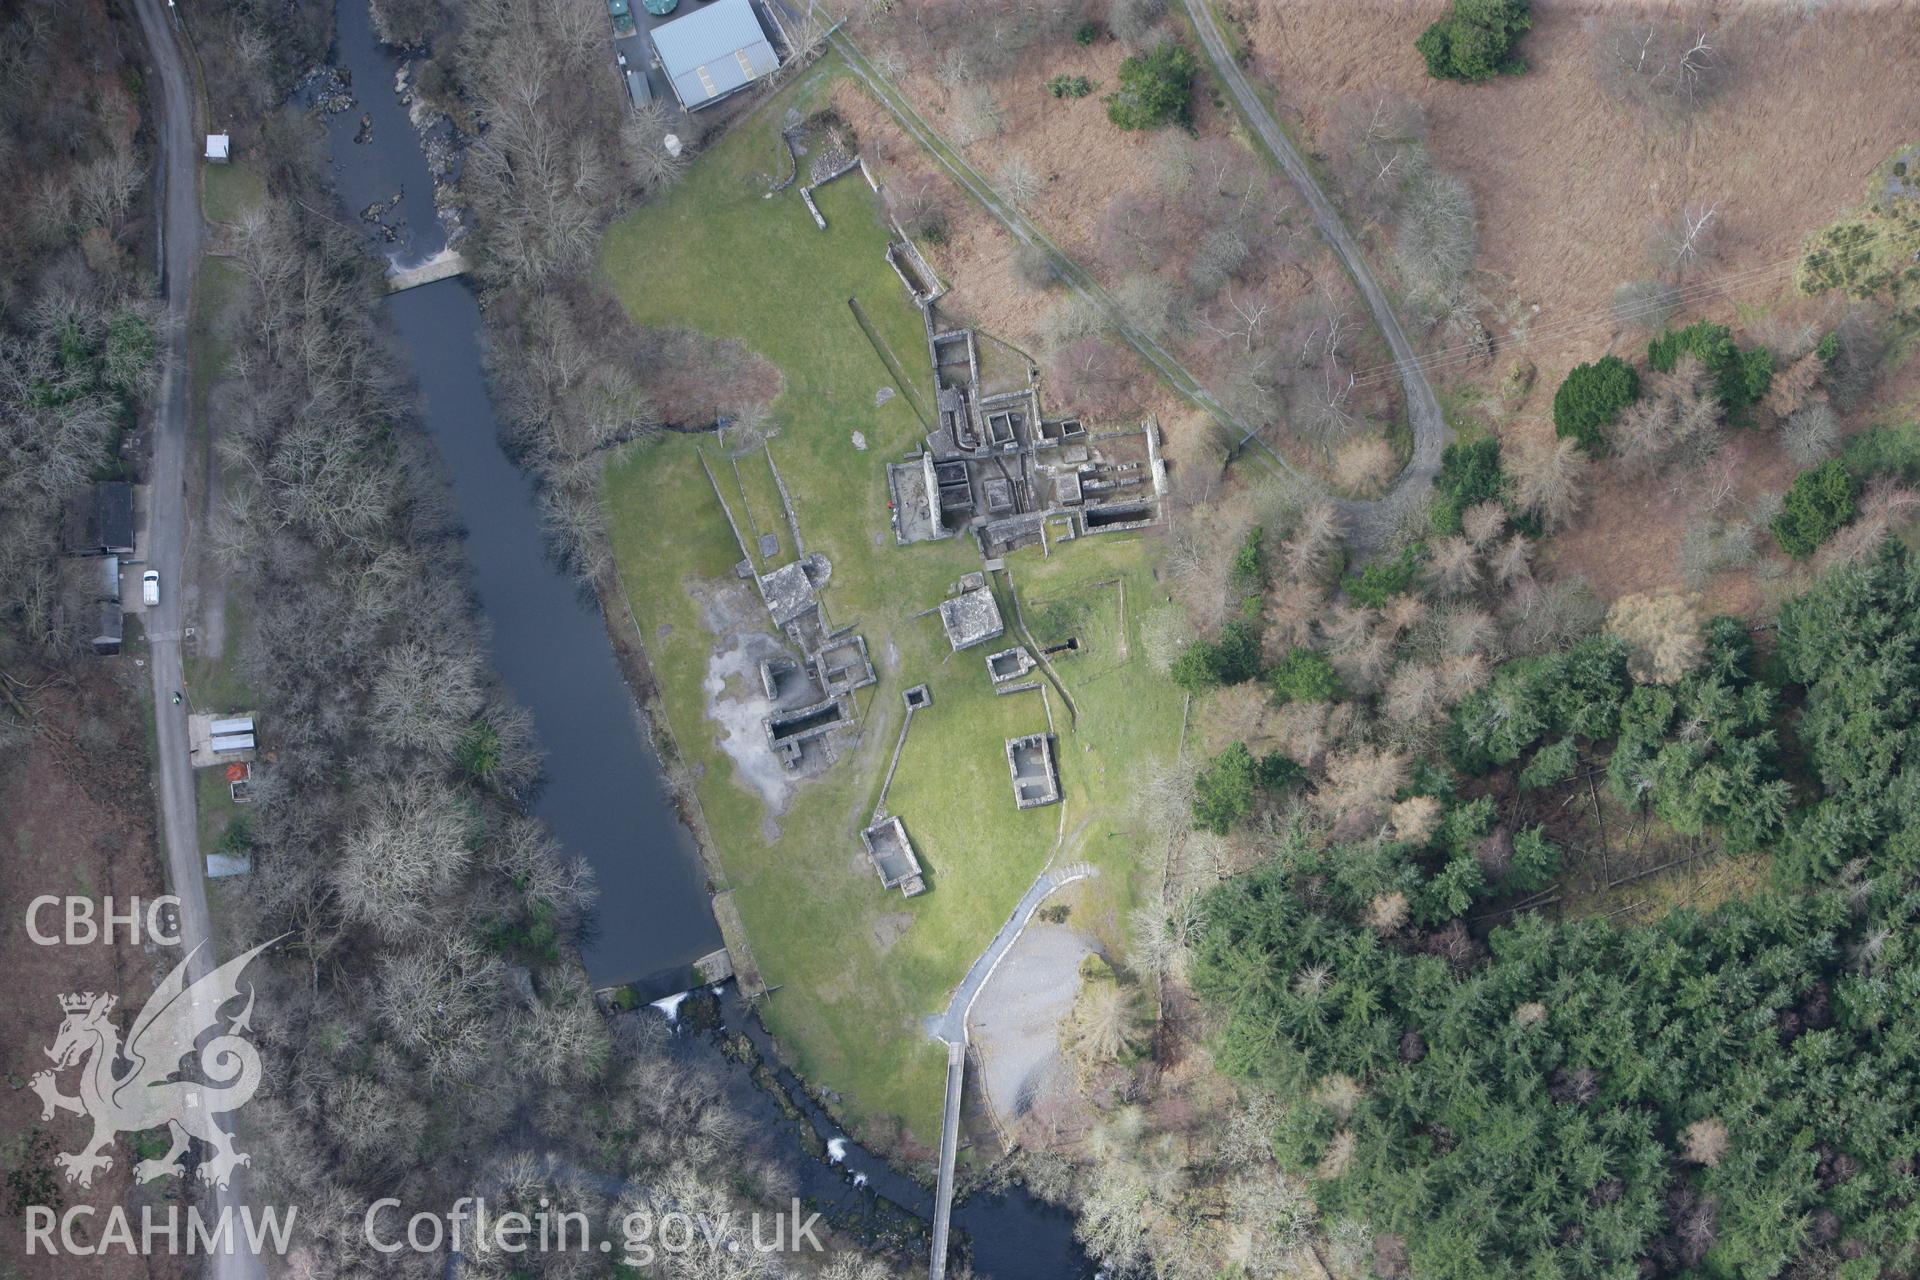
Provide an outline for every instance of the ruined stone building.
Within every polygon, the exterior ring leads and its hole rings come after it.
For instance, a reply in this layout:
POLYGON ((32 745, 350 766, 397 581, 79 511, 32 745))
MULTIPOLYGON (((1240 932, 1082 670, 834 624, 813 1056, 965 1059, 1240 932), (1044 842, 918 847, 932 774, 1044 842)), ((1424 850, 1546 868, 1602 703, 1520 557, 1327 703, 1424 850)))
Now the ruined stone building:
POLYGON ((1137 427, 1094 433, 1075 417, 1045 417, 1031 369, 1023 386, 991 393, 983 385, 978 338, 972 329, 940 329, 935 298, 902 263, 909 260, 907 249, 888 254, 923 316, 935 390, 935 421, 922 449, 888 468, 894 538, 902 545, 972 532, 984 557, 994 558, 1016 548, 1159 523, 1167 486, 1157 427, 1150 421, 1137 427))

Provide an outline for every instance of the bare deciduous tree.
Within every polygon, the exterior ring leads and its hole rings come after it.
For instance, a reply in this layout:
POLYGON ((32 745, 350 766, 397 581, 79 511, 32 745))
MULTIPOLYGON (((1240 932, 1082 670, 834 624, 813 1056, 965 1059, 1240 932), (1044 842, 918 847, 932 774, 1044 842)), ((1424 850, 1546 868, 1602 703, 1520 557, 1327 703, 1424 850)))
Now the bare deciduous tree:
POLYGON ((1499 537, 1506 527, 1506 510, 1498 501, 1489 500, 1467 509, 1462 515, 1462 530, 1467 541, 1477 549, 1483 549, 1499 537))
POLYGON ((942 53, 935 67, 935 78, 943 85, 951 90, 970 83, 975 79, 974 69, 967 50, 962 47, 951 47, 942 53))
POLYGON ((633 110, 622 124, 621 135, 629 164, 641 186, 649 190, 657 190, 672 184, 684 173, 691 159, 683 147, 669 146, 668 137, 674 134, 676 122, 662 102, 651 101, 633 110))
POLYGON ((1398 206, 1410 171, 1424 162, 1426 123, 1422 104, 1408 96, 1387 91, 1347 94, 1336 100, 1331 113, 1330 147, 1337 176, 1348 195, 1369 218, 1384 222, 1398 206))
POLYGON ((1383 824, 1394 794, 1405 784, 1409 762, 1403 753, 1371 747, 1363 747, 1328 758, 1326 779, 1313 791, 1313 803, 1334 822, 1336 834, 1343 829, 1357 833, 1362 830, 1376 829, 1383 824))
POLYGON ((1434 540, 1429 546, 1430 556, 1427 568, 1430 579, 1438 591, 1446 595, 1458 595, 1473 589, 1480 582, 1480 569, 1475 547, 1466 537, 1458 535, 1451 535, 1434 540))
POLYGON ((1238 226, 1222 225, 1207 232, 1188 267, 1188 281, 1197 296, 1203 298, 1211 297, 1241 273, 1251 257, 1251 249, 1246 236, 1238 226))
POLYGON ((1694 467, 1714 456, 1722 442, 1723 407, 1699 358, 1683 353, 1671 372, 1650 374, 1641 398, 1628 406, 1608 429, 1609 440, 1620 459, 1634 469, 1645 472, 1694 467))
POLYGON ((1607 613, 1606 630, 1627 642, 1629 669, 1637 680, 1671 685, 1697 666, 1705 650, 1699 615, 1683 597, 1675 594, 1652 595, 1636 593, 1620 597, 1607 613))
POLYGON ((1672 118, 1700 108, 1728 82, 1731 68, 1720 34, 1710 27, 1665 19, 1643 20, 1622 15, 1603 34, 1598 46, 1599 74, 1603 87, 1611 94, 1672 118))
POLYGON ((1387 718, 1405 727, 1417 727, 1429 724, 1437 717, 1444 705, 1441 686, 1436 668, 1417 662, 1402 662, 1394 671, 1388 682, 1382 708, 1387 718))
POLYGON ((1769 412, 1785 419, 1797 411, 1827 399, 1821 384, 1825 376, 1826 364, 1817 353, 1809 351, 1774 372, 1764 404, 1769 412))
POLYGON ((719 438, 731 457, 741 458, 762 448, 779 433, 780 425, 766 405, 757 402, 739 406, 722 415, 719 438))
POLYGON ((1531 576, 1532 545, 1524 535, 1516 532, 1499 544, 1489 555, 1489 567, 1495 581, 1504 586, 1508 586, 1531 576))
POLYGON ((1920 508, 1920 494, 1889 477, 1879 476, 1870 481, 1858 504, 1858 513, 1852 522, 1835 533, 1821 548, 1815 559, 1815 567, 1822 572, 1841 564, 1856 563, 1865 559, 1902 525, 1911 521, 1916 510, 1920 508))
POLYGON ((1108 0, 1106 20, 1107 29, 1115 38, 1129 45, 1138 46, 1148 42, 1166 16, 1165 0, 1108 0))
POLYGON ((472 818, 452 793, 425 778, 418 776, 389 786, 379 804, 359 828, 347 836, 332 878, 333 887, 347 913, 393 939, 409 936, 426 926, 442 896, 463 872, 470 857, 472 818))
POLYGON ((1714 574, 1743 567, 1751 562, 1755 554, 1756 525, 1750 520, 1722 521, 1703 514, 1689 523, 1683 534, 1679 551, 1679 565, 1683 579, 1691 590, 1703 588, 1714 574))
POLYGON ((1150 1024, 1150 1014, 1138 986, 1115 974, 1104 966, 1087 975, 1068 1022, 1065 1039, 1074 1051, 1094 1066, 1112 1064, 1132 1054, 1141 1046, 1150 1024))
POLYGON ((1274 309, 1274 302, 1257 294, 1237 294, 1230 284, 1222 305, 1212 309, 1200 319, 1199 325, 1217 341, 1239 348, 1243 354, 1250 355, 1261 345, 1265 327, 1274 309))
POLYGON ((1651 333, 1665 327, 1679 306, 1679 294, 1671 284, 1655 279, 1628 281, 1616 288, 1611 299, 1616 322, 1623 326, 1651 333))
POLYGON ((384 668, 374 679, 372 698, 375 730, 386 740, 403 749, 427 751, 448 758, 468 731, 481 700, 477 657, 471 653, 447 651, 415 639, 386 651, 384 668))
POLYGON ((1713 259, 1717 238, 1720 201, 1710 204, 1698 203, 1678 208, 1655 225, 1650 244, 1651 255, 1660 269, 1684 277, 1710 264, 1713 259))
POLYGON ((1790 458, 1803 467, 1814 466, 1833 454, 1840 437, 1838 419, 1831 406, 1823 401, 1816 401, 1794 411, 1786 419, 1781 428, 1781 443, 1790 458))
POLYGON ((1313 582, 1323 579, 1331 569, 1344 532, 1343 522, 1338 510, 1331 502, 1315 502, 1303 512, 1293 535, 1282 544, 1281 554, 1289 576, 1298 581, 1313 582))
POLYGON ((868 60, 879 74, 887 80, 896 81, 907 72, 909 64, 904 53, 898 46, 889 44, 869 51, 868 60))
POLYGON ((1016 152, 1007 154, 1002 160, 998 174, 1000 190, 1011 203, 1022 208, 1030 207, 1039 196, 1043 185, 1040 174, 1026 157, 1016 152))
POLYGON ((1576 513, 1588 463, 1586 456, 1573 438, 1532 439, 1514 453, 1510 471, 1515 485, 1515 498, 1521 508, 1539 517, 1548 528, 1564 527, 1576 513))
POLYGON ((73 194, 80 226, 86 229, 97 228, 114 229, 126 215, 145 177, 144 169, 129 146, 114 146, 97 158, 79 167, 73 174, 73 194))
POLYGON ((956 93, 950 115, 950 131, 954 141, 963 147, 1000 135, 1006 123, 1004 109, 996 95, 984 85, 966 85, 956 93))
POLYGON ((1444 296, 1451 294, 1453 285, 1472 265, 1475 249, 1475 210, 1471 194, 1463 181, 1437 170, 1429 163, 1415 164, 1406 179, 1395 245, 1396 258, 1417 286, 1444 296))

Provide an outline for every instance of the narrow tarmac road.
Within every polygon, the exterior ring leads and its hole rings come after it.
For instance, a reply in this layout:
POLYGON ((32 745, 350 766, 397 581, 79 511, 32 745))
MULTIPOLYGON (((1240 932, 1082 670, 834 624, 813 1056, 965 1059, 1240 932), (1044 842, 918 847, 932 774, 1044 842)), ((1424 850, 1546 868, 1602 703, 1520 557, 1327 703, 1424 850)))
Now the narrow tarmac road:
MULTIPOLYGON (((198 162, 193 90, 166 0, 137 0, 136 10, 153 68, 160 118, 155 121, 158 236, 166 320, 161 379, 153 410, 153 458, 148 480, 149 512, 145 561, 160 574, 160 604, 145 613, 155 710, 158 785, 169 883, 179 902, 181 947, 192 952, 189 977, 196 980, 216 967, 197 826, 197 814, 184 705, 173 705, 173 694, 185 688, 182 658, 185 586, 188 322, 202 240, 195 167, 198 162)), ((260 1257, 241 1252, 213 1254, 201 1274, 216 1280, 263 1280, 265 1273, 260 1257)), ((228 1187, 212 1194, 212 1212, 238 1212, 241 1196, 228 1187)), ((218 1009, 200 1009, 202 1026, 214 1026, 218 1009)))
POLYGON ((1304 161, 1239 66, 1207 0, 1186 0, 1186 8, 1205 54, 1252 129, 1305 199, 1320 233, 1341 260, 1360 291, 1376 325, 1388 345, 1401 378, 1414 445, 1408 465, 1387 495, 1374 501, 1343 501, 1337 504, 1350 521, 1349 541, 1362 549, 1376 548, 1390 531, 1399 510, 1426 492, 1438 471, 1448 432, 1443 411, 1387 296, 1341 218, 1304 161))

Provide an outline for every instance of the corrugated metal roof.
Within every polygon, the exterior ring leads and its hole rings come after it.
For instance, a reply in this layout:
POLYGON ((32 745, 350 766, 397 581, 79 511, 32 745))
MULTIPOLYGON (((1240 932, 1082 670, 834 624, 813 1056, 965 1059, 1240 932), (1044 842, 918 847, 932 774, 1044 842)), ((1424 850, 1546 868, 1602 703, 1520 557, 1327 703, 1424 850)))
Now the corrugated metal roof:
POLYGON ((650 34, 662 66, 683 105, 690 109, 705 104, 773 71, 779 61, 749 0, 713 0, 703 8, 655 28, 650 34))
POLYGON ((254 749, 255 739, 251 733, 213 736, 210 741, 210 749, 216 753, 222 753, 254 749))

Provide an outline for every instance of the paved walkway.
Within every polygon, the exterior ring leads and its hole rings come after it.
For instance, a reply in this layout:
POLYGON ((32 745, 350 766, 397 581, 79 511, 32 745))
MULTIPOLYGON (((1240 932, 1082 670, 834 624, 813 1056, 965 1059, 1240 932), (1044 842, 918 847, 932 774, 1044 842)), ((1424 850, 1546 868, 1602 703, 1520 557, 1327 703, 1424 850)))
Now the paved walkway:
POLYGON ((959 1131, 967 1037, 967 1017, 978 994, 1048 896, 1061 887, 1094 874, 1085 862, 1043 871, 1025 893, 1011 915, 953 993, 945 1013, 928 1021, 929 1035, 947 1044, 948 1064, 930 1271, 931 1280, 944 1279, 959 1131))
POLYGON ((1068 884, 1091 875, 1093 870, 1083 862, 1042 872, 1025 893, 1012 914, 986 949, 975 961, 953 994, 944 1013, 928 1021, 929 1035, 950 1044, 965 1044, 967 1040, 967 1017, 976 998, 997 966, 1030 921, 1034 913, 1049 895, 1068 884))

